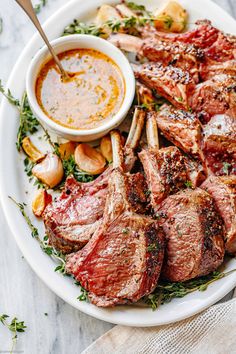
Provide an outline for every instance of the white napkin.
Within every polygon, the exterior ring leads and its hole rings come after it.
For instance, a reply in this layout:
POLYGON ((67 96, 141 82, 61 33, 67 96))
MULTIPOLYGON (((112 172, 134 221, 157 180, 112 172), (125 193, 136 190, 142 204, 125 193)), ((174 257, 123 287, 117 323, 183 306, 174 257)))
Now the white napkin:
POLYGON ((116 326, 97 340, 85 350, 82 354, 134 354, 141 353, 150 354, 154 353, 167 354, 228 354, 236 353, 236 298, 227 302, 215 305, 200 314, 183 321, 170 325, 147 328, 139 328, 120 326, 116 326))

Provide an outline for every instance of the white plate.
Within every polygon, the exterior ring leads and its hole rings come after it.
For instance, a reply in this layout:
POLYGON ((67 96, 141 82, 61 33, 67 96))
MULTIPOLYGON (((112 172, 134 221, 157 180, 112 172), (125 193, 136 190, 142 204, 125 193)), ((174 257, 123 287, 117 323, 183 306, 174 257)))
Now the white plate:
MULTIPOLYGON (((134 326, 149 326, 160 325, 178 321, 193 315, 205 309, 219 300, 236 286, 236 273, 218 281, 210 286, 205 292, 195 292, 181 299, 175 299, 171 303, 163 305, 156 311, 146 308, 141 308, 133 306, 124 306, 111 309, 102 309, 76 299, 79 292, 78 287, 74 285, 72 280, 54 272, 55 265, 51 259, 42 252, 37 242, 30 236, 30 232, 26 223, 13 203, 9 200, 8 195, 13 196, 16 200, 30 202, 31 189, 22 168, 22 161, 15 147, 16 135, 18 124, 18 114, 15 108, 10 105, 3 98, 0 115, 0 193, 4 212, 9 225, 18 245, 26 259, 37 274, 54 292, 68 303, 87 314, 112 323, 134 326), (24 191, 28 189, 28 196, 24 191)), ((103 3, 114 3, 110 0, 92 0, 88 1, 72 0, 58 11, 46 22, 44 28, 51 39, 58 37, 65 26, 69 24, 75 17, 84 20, 94 15, 97 7, 103 3)), ((190 22, 206 17, 212 21, 214 25, 228 32, 235 34, 236 22, 225 12, 209 0, 183 0, 182 3, 191 15, 190 22)), ((21 97, 25 87, 25 75, 31 58, 42 45, 41 39, 36 34, 22 53, 15 66, 9 79, 8 86, 16 97, 21 97)), ((226 270, 236 268, 236 260, 232 259, 226 266, 226 270)), ((161 2, 148 0, 142 2, 157 7, 161 2)), ((43 233, 43 226, 34 218, 34 222, 43 233)))

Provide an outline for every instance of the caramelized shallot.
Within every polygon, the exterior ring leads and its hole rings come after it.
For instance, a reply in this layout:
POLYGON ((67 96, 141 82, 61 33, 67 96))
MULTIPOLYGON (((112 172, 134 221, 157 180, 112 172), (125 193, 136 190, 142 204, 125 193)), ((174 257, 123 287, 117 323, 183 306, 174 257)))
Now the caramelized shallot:
POLYGON ((32 210, 35 216, 40 217, 41 217, 47 205, 51 203, 52 201, 52 196, 49 194, 48 194, 46 190, 42 189, 40 189, 37 193, 32 203, 32 210))
POLYGON ((102 154, 109 163, 112 161, 112 146, 111 142, 110 135, 109 135, 102 137, 100 144, 100 149, 102 154))
POLYGON ((76 146, 77 145, 73 142, 70 141, 59 145, 59 153, 61 157, 61 158, 67 160, 72 154, 73 156, 76 146))
POLYGON ((75 150, 75 161, 79 168, 84 171, 92 175, 96 175, 102 173, 105 169, 106 165, 106 161, 103 155, 95 149, 89 145, 84 143, 78 145, 75 150))
POLYGON ((22 142, 22 147, 24 151, 30 158, 33 162, 38 162, 44 158, 46 156, 41 152, 39 151, 35 145, 34 145, 29 137, 25 137, 22 142))
POLYGON ((32 172, 32 174, 49 187, 52 188, 59 184, 62 181, 64 173, 61 159, 56 155, 52 153, 48 153, 45 159, 33 167, 32 172))

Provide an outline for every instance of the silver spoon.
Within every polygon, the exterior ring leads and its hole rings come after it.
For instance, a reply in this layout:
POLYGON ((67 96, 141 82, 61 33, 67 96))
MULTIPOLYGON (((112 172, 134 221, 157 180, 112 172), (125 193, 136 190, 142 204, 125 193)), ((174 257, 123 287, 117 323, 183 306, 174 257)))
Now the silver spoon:
POLYGON ((47 37, 44 32, 36 15, 34 9, 32 5, 31 0, 15 0, 22 8, 29 17, 37 29, 48 48, 61 73, 62 80, 67 80, 70 78, 68 74, 64 69, 57 55, 49 42, 47 37))

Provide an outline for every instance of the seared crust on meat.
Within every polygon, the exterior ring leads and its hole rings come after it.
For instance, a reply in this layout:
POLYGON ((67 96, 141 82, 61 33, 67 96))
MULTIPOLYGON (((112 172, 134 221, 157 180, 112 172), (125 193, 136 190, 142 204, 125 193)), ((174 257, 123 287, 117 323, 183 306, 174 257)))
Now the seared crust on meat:
POLYGON ((189 106, 195 111, 198 112, 204 111, 210 116, 218 114, 224 114, 226 111, 235 107, 236 99, 236 77, 224 74, 220 74, 204 82, 197 85, 194 93, 189 102, 189 106))
POLYGON ((166 104, 161 107, 159 111, 155 113, 158 127, 162 132, 165 137, 175 145, 185 152, 193 157, 203 161, 204 157, 201 148, 201 133, 202 129, 201 124, 196 115, 196 114, 181 110, 178 110, 171 106, 166 104))
POLYGON ((151 203, 154 211, 157 212, 159 208, 162 201, 169 195, 175 193, 184 187, 187 180, 188 180, 184 157, 181 153, 177 147, 171 146, 170 147, 159 149, 161 150, 148 149, 150 150, 143 150, 139 153, 139 157, 141 161, 144 168, 145 173, 147 180, 148 188, 150 192, 151 203))
POLYGON ((225 244, 227 253, 236 254, 236 176, 230 175, 232 176, 223 176, 219 177, 215 176, 211 176, 200 186, 210 194, 215 201, 217 207, 220 214, 224 221, 226 230, 225 239, 225 244))
POLYGON ((188 72, 180 69, 173 66, 164 66, 159 63, 148 63, 138 66, 133 66, 135 77, 147 86, 152 89, 156 90, 158 94, 159 94, 168 100, 176 107, 182 109, 188 109, 189 105, 188 100, 191 95, 193 91, 195 86, 194 81, 188 72))
POLYGON ((221 175, 236 174, 236 109, 229 111, 221 115, 219 114, 211 118, 210 122, 204 126, 203 131, 203 140, 202 144, 206 162, 207 167, 209 171, 209 174, 221 175))
POLYGON ((169 197, 163 202, 159 213, 166 237, 167 245, 165 261, 162 272, 164 277, 171 281, 184 281, 208 274, 218 268, 223 261, 224 255, 224 240, 223 242, 224 230, 223 221, 218 213, 212 197, 206 192, 198 188, 194 190, 186 190, 169 197))
POLYGON ((67 257, 66 268, 68 273, 72 274, 81 284, 88 291, 91 302, 99 306, 105 307, 130 302, 136 302, 145 295, 153 291, 157 283, 159 277, 164 255, 164 237, 162 229, 154 220, 149 217, 139 215, 133 212, 124 192, 128 178, 118 170, 114 170, 111 176, 109 184, 109 191, 103 221, 103 223, 85 247, 79 252, 67 257))

